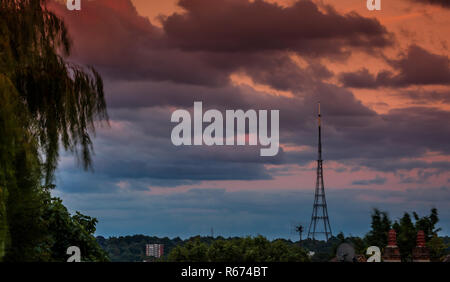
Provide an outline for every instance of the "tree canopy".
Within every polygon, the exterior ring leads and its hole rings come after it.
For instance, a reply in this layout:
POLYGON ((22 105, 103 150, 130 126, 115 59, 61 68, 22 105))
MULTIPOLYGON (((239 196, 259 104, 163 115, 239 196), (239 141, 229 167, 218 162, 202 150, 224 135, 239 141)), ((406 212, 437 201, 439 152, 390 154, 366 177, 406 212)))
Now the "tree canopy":
POLYGON ((185 244, 172 249, 168 256, 168 261, 181 262, 304 262, 309 261, 306 251, 297 245, 288 244, 282 240, 269 241, 261 235, 256 237, 236 238, 228 240, 216 240, 211 244, 204 243, 198 238, 194 238, 190 240, 185 244))
POLYGON ((408 213, 405 212, 402 217, 392 223, 387 213, 375 209, 372 214, 372 218, 371 231, 366 235, 365 240, 367 246, 377 246, 382 249, 386 247, 387 243, 388 233, 390 229, 395 229, 397 236, 397 243, 403 261, 411 261, 412 257, 412 251, 416 244, 416 240, 418 231, 423 231, 425 234, 425 240, 429 248, 432 259, 439 260, 445 253, 446 246, 441 238, 438 237, 438 233, 441 229, 436 227, 439 220, 437 208, 432 208, 429 215, 420 217, 416 212, 413 212, 413 217, 408 213))

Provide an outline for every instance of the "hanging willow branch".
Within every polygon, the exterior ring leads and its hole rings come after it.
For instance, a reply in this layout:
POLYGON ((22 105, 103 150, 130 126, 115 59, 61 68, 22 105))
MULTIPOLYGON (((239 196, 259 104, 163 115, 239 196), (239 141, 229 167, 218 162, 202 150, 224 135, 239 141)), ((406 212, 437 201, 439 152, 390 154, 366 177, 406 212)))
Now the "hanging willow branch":
POLYGON ((46 8, 46 0, 0 0, 0 72, 10 78, 27 108, 32 121, 29 129, 39 142, 40 151, 45 155, 44 166, 45 183, 51 183, 57 165, 60 147, 72 152, 78 156, 85 169, 91 166, 92 145, 91 134, 95 133, 95 120, 108 121, 101 76, 91 67, 85 68, 66 62, 64 57, 70 54, 71 45, 69 39, 67 29, 63 21, 46 8))

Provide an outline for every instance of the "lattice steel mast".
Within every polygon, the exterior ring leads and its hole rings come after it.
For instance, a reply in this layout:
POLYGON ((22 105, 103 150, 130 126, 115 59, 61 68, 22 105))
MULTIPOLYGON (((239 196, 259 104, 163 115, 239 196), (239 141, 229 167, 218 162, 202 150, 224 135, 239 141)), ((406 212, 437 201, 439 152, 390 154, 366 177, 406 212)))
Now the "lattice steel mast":
POLYGON ((315 192, 315 196, 312 215, 308 233, 308 238, 316 239, 316 234, 324 234, 327 241, 332 235, 331 226, 330 226, 326 200, 325 195, 324 183, 323 178, 322 154, 321 131, 321 121, 320 102, 318 105, 318 128, 319 132, 318 149, 317 172, 316 187, 315 192), (322 224, 320 223, 323 222, 323 231, 317 231, 317 227, 322 224))

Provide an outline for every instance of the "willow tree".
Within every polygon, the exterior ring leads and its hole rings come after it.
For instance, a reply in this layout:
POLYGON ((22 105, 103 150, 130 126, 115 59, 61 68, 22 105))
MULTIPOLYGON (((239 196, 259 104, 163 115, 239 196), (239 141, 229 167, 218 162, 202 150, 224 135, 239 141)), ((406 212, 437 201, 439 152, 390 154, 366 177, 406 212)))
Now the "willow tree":
POLYGON ((47 9, 46 0, 0 0, 0 231, 0 259, 9 253, 21 254, 27 248, 42 248, 39 231, 45 229, 45 223, 36 220, 42 212, 42 204, 44 200, 45 188, 51 186, 58 161, 60 148, 62 148, 75 154, 85 169, 91 166, 92 145, 91 136, 95 131, 95 121, 107 121, 107 115, 101 76, 91 67, 83 67, 69 62, 67 58, 71 50, 71 44, 66 27, 61 19, 47 9))

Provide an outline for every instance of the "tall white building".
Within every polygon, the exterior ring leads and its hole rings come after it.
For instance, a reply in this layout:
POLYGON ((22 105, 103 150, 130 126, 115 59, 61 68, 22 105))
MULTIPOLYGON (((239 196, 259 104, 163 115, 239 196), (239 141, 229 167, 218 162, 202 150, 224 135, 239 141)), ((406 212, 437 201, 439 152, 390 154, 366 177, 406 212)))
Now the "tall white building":
POLYGON ((149 257, 161 258, 164 254, 164 245, 162 244, 146 244, 146 256, 149 257))

